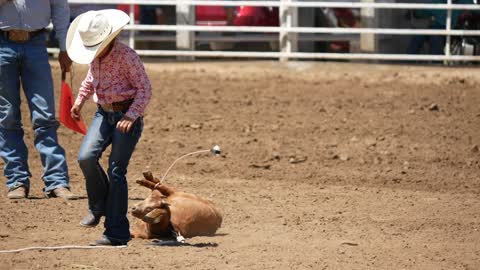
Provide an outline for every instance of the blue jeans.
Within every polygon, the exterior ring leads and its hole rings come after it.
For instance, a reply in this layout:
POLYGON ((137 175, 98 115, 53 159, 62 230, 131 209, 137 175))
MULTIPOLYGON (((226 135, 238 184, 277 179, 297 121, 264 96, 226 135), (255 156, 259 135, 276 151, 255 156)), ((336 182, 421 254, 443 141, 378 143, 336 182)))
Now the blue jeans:
POLYGON ((429 42, 429 47, 428 54, 435 55, 443 55, 444 53, 445 42, 445 38, 441 36, 429 35, 431 36, 423 35, 415 35, 411 40, 407 49, 407 53, 410 54, 419 54, 421 51, 423 47, 425 42, 429 42))
POLYGON ((23 139, 24 135, 21 121, 20 102, 20 83, 22 84, 30 112, 34 133, 34 145, 39 152, 44 170, 43 178, 45 185, 44 191, 48 193, 54 189, 61 187, 69 187, 69 178, 64 149, 59 145, 57 137, 57 129, 59 124, 55 117, 55 107, 53 86, 51 70, 46 49, 46 39, 45 34, 38 34, 26 43, 14 43, 0 36, 0 155, 4 162, 4 172, 6 179, 7 190, 11 190, 24 185, 28 190, 30 186, 29 179, 31 175, 28 166, 28 151, 23 139))
POLYGON ((128 192, 126 174, 129 161, 143 130, 143 118, 139 117, 134 123, 131 129, 128 133, 122 133, 116 129, 117 122, 124 116, 124 112, 106 112, 102 109, 98 109, 93 119, 79 151, 78 162, 86 180, 86 186, 88 197, 89 210, 96 216, 105 215, 105 228, 104 235, 110 239, 121 241, 126 241, 130 240, 129 223, 127 216, 128 204, 128 192), (106 174, 99 162, 102 154, 109 145, 111 145, 111 151, 108 161, 108 170, 106 174))
MULTIPOLYGON (((415 35, 411 40, 408 46, 407 51, 408 54, 419 54, 423 47, 425 42, 429 42, 429 49, 427 54, 436 55, 443 55, 445 46, 445 37, 436 35, 415 35)), ((435 29, 444 30, 445 26, 432 25, 432 28, 435 29)))

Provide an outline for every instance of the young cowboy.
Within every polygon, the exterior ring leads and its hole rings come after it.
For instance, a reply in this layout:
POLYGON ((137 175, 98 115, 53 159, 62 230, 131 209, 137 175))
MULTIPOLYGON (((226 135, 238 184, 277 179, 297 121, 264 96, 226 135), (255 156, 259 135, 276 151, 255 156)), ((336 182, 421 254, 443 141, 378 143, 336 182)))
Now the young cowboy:
POLYGON ((85 178, 88 197, 89 212, 79 224, 86 227, 94 227, 99 223, 101 216, 105 216, 105 230, 101 239, 91 245, 124 245, 130 240, 129 223, 127 218, 128 194, 126 176, 128 164, 143 129, 143 114, 151 95, 151 85, 139 56, 132 49, 115 39, 124 26, 128 23, 130 18, 123 11, 113 10, 91 11, 81 14, 72 22, 67 35, 67 52, 73 61, 82 64, 90 64, 86 78, 82 83, 75 103, 71 110, 71 114, 74 119, 79 119, 81 110, 86 100, 92 95, 98 107, 79 152, 78 161, 85 178), (109 144, 112 152, 109 157, 107 173, 100 165, 99 159, 109 144))

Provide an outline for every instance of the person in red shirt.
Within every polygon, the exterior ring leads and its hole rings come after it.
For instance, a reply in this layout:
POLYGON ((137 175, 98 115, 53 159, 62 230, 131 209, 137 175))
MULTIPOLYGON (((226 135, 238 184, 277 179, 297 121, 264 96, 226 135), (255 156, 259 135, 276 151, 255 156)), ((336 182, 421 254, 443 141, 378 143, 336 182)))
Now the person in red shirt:
POLYGON ((127 167, 130 159, 143 130, 143 114, 151 96, 151 85, 140 58, 134 50, 120 42, 115 38, 130 19, 123 11, 111 9, 111 10, 90 11, 80 15, 72 22, 67 35, 67 51, 72 60, 77 63, 90 65, 86 77, 82 83, 76 100, 71 110, 71 115, 75 120, 80 119, 80 113, 86 100, 92 96, 98 107, 90 126, 81 146, 78 157, 78 162, 86 180, 89 212, 79 224, 86 227, 94 227, 99 224, 101 217, 105 215, 104 232, 102 238, 96 241, 91 245, 126 245, 130 239, 129 222, 127 217, 128 201, 128 193, 126 177, 127 167), (108 171, 104 171, 99 162, 100 157, 110 144, 111 152, 108 162, 108 171))

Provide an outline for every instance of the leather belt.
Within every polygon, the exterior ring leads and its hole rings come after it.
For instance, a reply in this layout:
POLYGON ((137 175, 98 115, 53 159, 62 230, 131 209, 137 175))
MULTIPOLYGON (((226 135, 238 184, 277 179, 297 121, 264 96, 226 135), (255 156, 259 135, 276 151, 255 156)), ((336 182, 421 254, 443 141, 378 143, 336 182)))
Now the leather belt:
POLYGON ((20 43, 24 43, 28 41, 35 36, 45 31, 45 29, 40 29, 38 30, 31 31, 23 30, 0 30, 0 31, 5 38, 13 42, 20 43))
POLYGON ((122 112, 128 110, 130 106, 133 102, 133 99, 117 102, 104 104, 98 104, 98 107, 107 112, 122 112))

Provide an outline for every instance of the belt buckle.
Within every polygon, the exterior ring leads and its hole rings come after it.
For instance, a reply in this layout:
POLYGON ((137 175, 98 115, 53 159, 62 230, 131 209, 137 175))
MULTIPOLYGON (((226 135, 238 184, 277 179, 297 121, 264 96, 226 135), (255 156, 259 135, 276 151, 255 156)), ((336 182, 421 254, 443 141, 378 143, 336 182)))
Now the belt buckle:
POLYGON ((114 112, 113 107, 113 105, 109 103, 107 104, 102 104, 101 106, 104 111, 110 112, 114 112))
POLYGON ((30 33, 28 31, 20 30, 11 30, 9 31, 8 32, 8 37, 11 41, 19 43, 23 43, 28 41, 30 37, 30 33))

